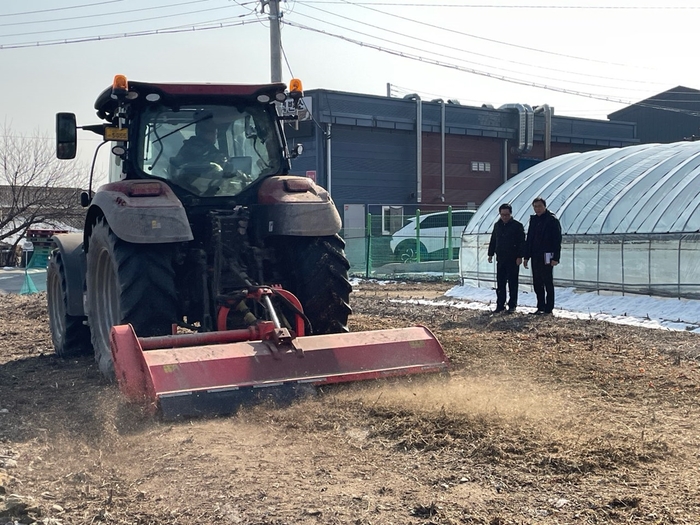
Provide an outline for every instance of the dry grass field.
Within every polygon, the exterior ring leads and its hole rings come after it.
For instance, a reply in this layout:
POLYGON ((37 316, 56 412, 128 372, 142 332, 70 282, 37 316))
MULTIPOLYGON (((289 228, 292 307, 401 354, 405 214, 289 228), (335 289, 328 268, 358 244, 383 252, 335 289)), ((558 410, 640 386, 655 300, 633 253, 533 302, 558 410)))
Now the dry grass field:
POLYGON ((453 363, 450 378, 420 378, 332 387, 284 408, 266 405, 241 410, 233 417, 175 422, 155 420, 123 402, 116 387, 101 378, 91 357, 61 361, 52 353, 44 295, 0 297, 0 523, 86 524, 243 524, 248 525, 387 524, 700 524, 700 340, 696 334, 643 329, 598 322, 523 315, 496 316, 444 306, 421 306, 405 299, 440 297, 451 285, 442 283, 380 285, 364 281, 353 294, 352 331, 424 324, 432 329, 453 363))

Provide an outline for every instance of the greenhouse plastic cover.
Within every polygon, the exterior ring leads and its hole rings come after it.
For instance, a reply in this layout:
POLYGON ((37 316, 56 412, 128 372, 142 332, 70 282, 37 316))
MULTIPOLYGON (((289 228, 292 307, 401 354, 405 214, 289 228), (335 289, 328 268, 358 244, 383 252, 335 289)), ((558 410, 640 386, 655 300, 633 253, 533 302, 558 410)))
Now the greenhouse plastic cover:
POLYGON ((691 233, 700 231, 700 142, 679 142, 670 144, 647 144, 628 147, 562 155, 537 164, 503 184, 486 199, 465 229, 464 235, 490 233, 498 216, 498 205, 509 202, 513 208, 513 217, 527 227, 532 210, 531 203, 537 197, 545 198, 548 208, 560 219, 563 235, 691 233))
MULTIPOLYGON (((468 224, 462 236, 460 252, 460 274, 464 283, 491 288, 496 281, 496 265, 488 263, 488 245, 493 225, 498 219, 498 206, 506 202, 512 205, 514 218, 528 227, 533 199, 543 197, 549 209, 559 217, 563 234, 561 256, 554 272, 555 285, 585 290, 658 295, 700 300, 700 146, 700 142, 681 142, 670 144, 649 144, 558 156, 532 167, 500 186, 484 202, 468 224)), ((523 285, 531 282, 530 271, 520 271, 519 280, 523 285)))

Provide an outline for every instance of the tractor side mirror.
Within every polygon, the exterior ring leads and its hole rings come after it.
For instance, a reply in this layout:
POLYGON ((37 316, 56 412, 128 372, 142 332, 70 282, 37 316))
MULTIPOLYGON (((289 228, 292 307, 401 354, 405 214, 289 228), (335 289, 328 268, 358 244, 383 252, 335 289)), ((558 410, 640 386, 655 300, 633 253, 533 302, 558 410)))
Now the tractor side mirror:
POLYGON ((77 133, 76 116, 72 113, 58 113, 56 116, 56 154, 58 159, 75 159, 77 150, 77 133))

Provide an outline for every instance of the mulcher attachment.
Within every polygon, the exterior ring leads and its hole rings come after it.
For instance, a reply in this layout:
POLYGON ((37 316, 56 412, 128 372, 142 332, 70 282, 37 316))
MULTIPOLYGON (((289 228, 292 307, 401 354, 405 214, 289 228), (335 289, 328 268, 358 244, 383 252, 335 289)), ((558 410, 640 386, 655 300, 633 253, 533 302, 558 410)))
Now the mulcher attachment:
POLYGON ((121 390, 129 400, 146 404, 155 412, 159 410, 166 419, 204 415, 233 413, 240 405, 270 398, 280 400, 294 396, 314 386, 415 374, 447 372, 448 362, 440 343, 426 327, 418 327, 338 334, 295 337, 276 323, 262 321, 247 329, 144 338, 138 338, 130 324, 112 327, 111 346, 117 379, 121 390))

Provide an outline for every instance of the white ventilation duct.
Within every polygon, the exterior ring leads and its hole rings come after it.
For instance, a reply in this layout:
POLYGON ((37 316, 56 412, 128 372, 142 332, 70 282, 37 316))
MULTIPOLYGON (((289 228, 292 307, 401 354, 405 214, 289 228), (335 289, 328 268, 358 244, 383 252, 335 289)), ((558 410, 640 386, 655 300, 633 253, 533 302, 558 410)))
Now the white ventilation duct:
POLYGON ((526 145, 525 149, 523 153, 531 152, 534 144, 534 112, 531 106, 524 104, 524 107, 526 112, 527 122, 526 145))
POLYGON ((551 138, 552 118, 554 111, 549 105, 545 104, 534 108, 534 114, 543 113, 544 117, 544 142, 545 150, 544 159, 546 160, 551 157, 551 138))
POLYGON ((518 135, 518 153, 525 153, 532 150, 534 138, 534 113, 532 108, 528 105, 516 103, 501 105, 498 109, 510 109, 518 111, 519 116, 518 135))

